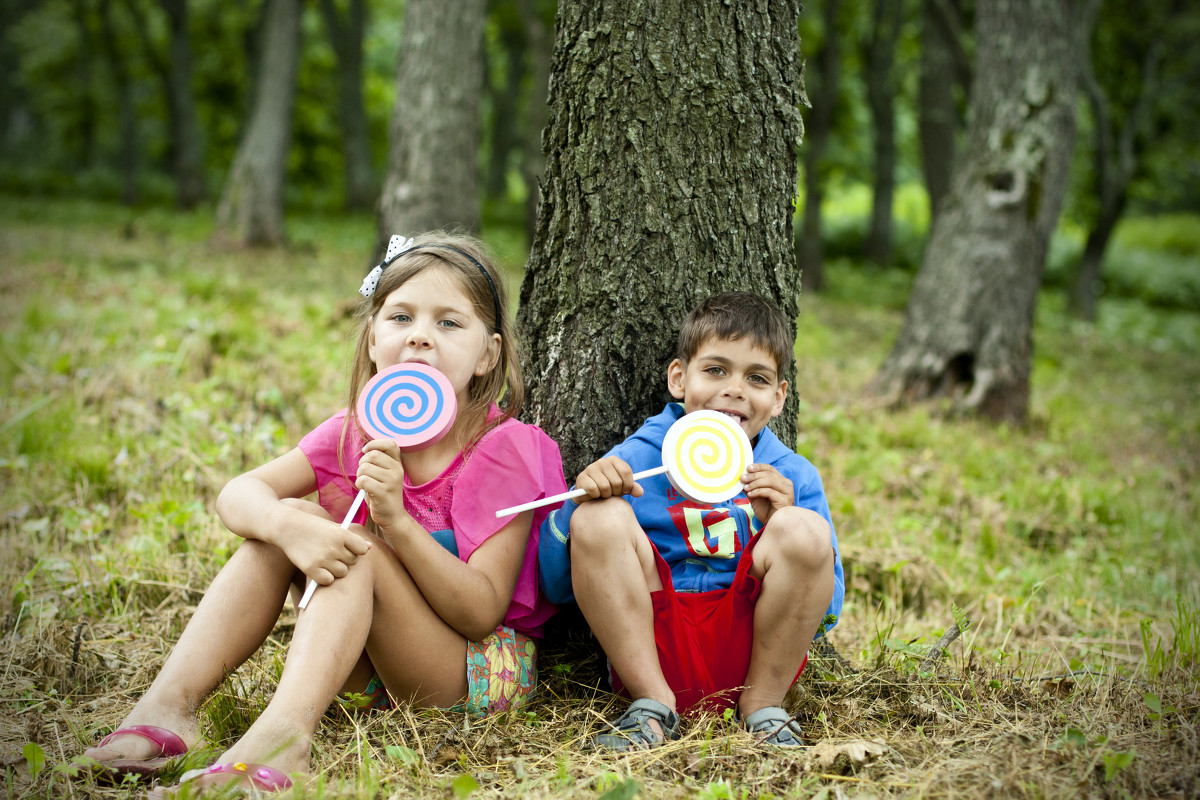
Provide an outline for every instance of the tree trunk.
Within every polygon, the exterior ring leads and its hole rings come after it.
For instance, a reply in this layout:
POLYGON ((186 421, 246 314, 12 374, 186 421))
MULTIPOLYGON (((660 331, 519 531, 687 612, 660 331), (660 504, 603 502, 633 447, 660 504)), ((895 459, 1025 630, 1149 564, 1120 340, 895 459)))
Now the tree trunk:
POLYGON ((960 85, 963 95, 967 93, 970 83, 970 71, 962 47, 958 8, 954 0, 922 0, 918 105, 918 122, 923 174, 928 195, 931 225, 949 188, 957 143, 957 134, 963 124, 955 94, 956 83, 960 85))
POLYGON ((192 209, 209 196, 205 178, 204 149, 192 81, 192 53, 189 36, 188 0, 160 0, 160 4, 168 17, 170 30, 169 53, 169 67, 166 82, 173 153, 172 167, 176 183, 176 204, 183 209, 192 209))
POLYGON ((541 0, 516 0, 526 34, 529 59, 529 74, 523 130, 524 150, 521 165, 522 177, 528 192, 526 204, 526 234, 530 243, 534 239, 538 209, 541 197, 541 181, 545 166, 541 143, 548 116, 547 97, 553 48, 553 16, 554 4, 541 0))
POLYGON ((344 190, 344 204, 347 209, 358 210, 371 208, 377 196, 377 188, 371 164, 368 123, 363 94, 363 40, 366 22, 365 0, 350 0, 346 15, 342 15, 332 0, 320 0, 319 5, 337 61, 338 83, 337 113, 342 139, 344 190))
POLYGON ((1098 199, 1098 210, 1091 224, 1082 258, 1075 270, 1068 293, 1068 309, 1074 315, 1089 322, 1095 320, 1102 283, 1103 260, 1111 236, 1125 209, 1130 185, 1137 172, 1143 150, 1152 134, 1148 130, 1156 113, 1161 85, 1161 64, 1164 57, 1163 42, 1169 38, 1181 7, 1177 2, 1164 6, 1141 6, 1135 12, 1141 25, 1136 26, 1122 13, 1111 26, 1120 33, 1121 66, 1110 70, 1110 79, 1118 85, 1112 97, 1097 77, 1092 42, 1095 37, 1101 0, 1090 0, 1085 7, 1080 25, 1081 70, 1080 83, 1092 113, 1092 170, 1089 176, 1091 190, 1098 199), (1120 85, 1122 76, 1128 83, 1120 85))
POLYGON ((98 111, 92 82, 94 58, 93 58, 92 35, 88 21, 88 12, 86 0, 75 0, 73 20, 75 24, 78 38, 78 50, 75 66, 77 84, 75 88, 79 96, 77 120, 78 138, 76 157, 77 166, 82 169, 91 168, 94 164, 96 153, 96 135, 98 111))
POLYGON ((501 199, 507 194, 509 167, 514 151, 518 150, 521 139, 518 132, 519 109, 526 72, 525 53, 529 47, 522 19, 515 5, 507 3, 493 8, 491 16, 499 31, 499 47, 503 54, 502 65, 502 87, 493 79, 488 68, 487 83, 491 112, 489 159, 486 170, 485 191, 489 199, 501 199))
POLYGON ((837 19, 840 0, 827 0, 822 6, 824 37, 820 50, 810 61, 805 73, 809 86, 808 96, 811 100, 811 108, 805 128, 804 155, 804 170, 805 204, 801 235, 796 248, 804 290, 819 292, 824 286, 823 260, 823 239, 821 209, 824 187, 829 175, 824 153, 832 131, 834 116, 840 93, 841 54, 837 19))
POLYGON ((894 102, 897 89, 896 46, 903 20, 903 0, 875 0, 872 30, 863 55, 866 68, 867 97, 872 119, 873 139, 873 197, 871 219, 864 249, 865 258, 882 267, 890 266, 892 256, 892 211, 895 188, 896 156, 894 102))
POLYGON ((951 396, 960 408, 997 420, 1020 422, 1027 418, 1032 350, 1032 323, 1047 250, 1064 196, 1074 134, 1074 104, 1077 80, 1069 0, 994 0, 977 8, 977 78, 972 88, 966 149, 954 172, 950 192, 936 219, 899 338, 871 385, 871 391, 901 401, 951 396))
MULTIPOLYGON (((528 416, 559 442, 568 476, 573 474, 631 432, 669 399, 665 377, 683 317, 701 299, 719 290, 751 290, 775 300, 790 320, 797 315, 799 282, 791 243, 791 200, 796 184, 796 156, 804 128, 797 107, 804 101, 798 33, 799 0, 744 4, 566 0, 560 3, 550 94, 550 120, 544 139, 547 168, 536 233, 521 292, 520 318, 527 352, 528 416)), ((795 383, 788 404, 773 428, 785 443, 795 441, 795 383)))
POLYGON ((389 165, 380 202, 380 242, 395 233, 415 233, 436 228, 464 228, 475 232, 480 226, 480 210, 478 152, 481 132, 479 109, 482 95, 483 35, 486 0, 461 0, 452 4, 437 0, 411 0, 406 4, 396 78, 396 102, 391 124, 389 165))
POLYGON ((241 141, 218 208, 215 239, 235 245, 274 246, 284 243, 283 215, 283 193, 287 155, 290 144, 299 50, 301 0, 268 0, 254 104, 249 125, 241 141))
POLYGON ((117 93, 120 124, 120 151, 119 160, 122 179, 122 202, 131 207, 136 204, 138 196, 137 178, 140 153, 137 120, 129 71, 113 25, 110 0, 100 0, 98 7, 101 39, 107 57, 111 67, 117 93))

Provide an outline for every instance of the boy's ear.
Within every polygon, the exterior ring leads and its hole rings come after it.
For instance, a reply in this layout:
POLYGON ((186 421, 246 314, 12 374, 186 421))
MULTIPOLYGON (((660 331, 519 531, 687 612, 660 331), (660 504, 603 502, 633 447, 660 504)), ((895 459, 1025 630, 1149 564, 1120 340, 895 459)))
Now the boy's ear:
POLYGON ((787 380, 781 380, 778 385, 775 394, 775 400, 772 407, 771 418, 776 417, 782 413, 786 399, 788 386, 787 380))
POLYGON ((669 365, 667 369, 667 376, 668 388, 671 394, 676 400, 680 400, 684 399, 685 365, 680 359, 676 358, 669 365))

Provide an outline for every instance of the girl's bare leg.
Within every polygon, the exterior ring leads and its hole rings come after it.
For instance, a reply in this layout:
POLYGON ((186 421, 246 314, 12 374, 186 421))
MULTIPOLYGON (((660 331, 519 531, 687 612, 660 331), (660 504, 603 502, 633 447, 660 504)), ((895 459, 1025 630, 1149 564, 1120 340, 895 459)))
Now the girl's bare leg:
MULTIPOLYGON (((276 622, 294 574, 294 567, 279 548, 249 539, 240 546, 213 581, 155 680, 130 712, 120 727, 139 724, 163 727, 181 737, 190 748, 199 738, 197 711, 201 703, 221 681, 259 648, 276 622)), ((85 755, 102 762, 118 760, 148 760, 159 755, 153 742, 133 734, 114 738, 106 746, 89 748, 85 755)))

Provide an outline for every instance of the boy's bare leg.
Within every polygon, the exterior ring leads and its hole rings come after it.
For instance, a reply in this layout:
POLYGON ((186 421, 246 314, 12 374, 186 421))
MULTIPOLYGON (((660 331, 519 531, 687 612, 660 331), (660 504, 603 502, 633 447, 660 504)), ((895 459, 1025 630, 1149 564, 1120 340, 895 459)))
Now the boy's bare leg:
POLYGON ((653 610, 650 593, 661 589, 652 548, 627 501, 619 497, 586 502, 574 511, 571 520, 571 566, 573 587, 577 602, 597 639, 633 699, 652 699, 675 711, 675 697, 662 672, 654 636, 653 610))
POLYGON ((751 574, 763 583, 754 611, 754 640, 745 688, 739 699, 739 710, 744 717, 762 708, 781 704, 822 622, 834 591, 834 557, 829 526, 821 516, 806 509, 793 507, 776 510, 752 553, 751 574))

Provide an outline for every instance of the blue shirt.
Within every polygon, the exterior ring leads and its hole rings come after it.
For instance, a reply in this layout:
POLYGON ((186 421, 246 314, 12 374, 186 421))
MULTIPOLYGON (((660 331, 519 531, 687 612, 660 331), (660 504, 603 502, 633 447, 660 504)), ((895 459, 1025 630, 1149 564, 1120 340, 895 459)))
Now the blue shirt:
MULTIPOLYGON (((670 568, 676 592, 701 592, 730 588, 741 555, 749 541, 762 527, 754 514, 749 498, 743 492, 726 502, 713 505, 693 502, 678 494, 664 474, 638 481, 645 491, 641 497, 626 496, 643 530, 670 568)), ((771 465, 792 482, 795 494, 794 505, 819 513, 829 524, 835 555, 835 588, 827 614, 840 615, 845 591, 843 567, 824 489, 818 472, 809 461, 785 446, 769 429, 763 428, 753 449, 753 462, 771 465)), ((568 500, 543 522, 539 544, 539 579, 543 591, 551 601, 560 604, 574 601, 570 572, 570 558, 567 544, 571 516, 578 505, 568 500)), ((673 402, 606 455, 620 457, 636 472, 662 466, 662 442, 669 427, 685 413, 683 405, 673 402)))

